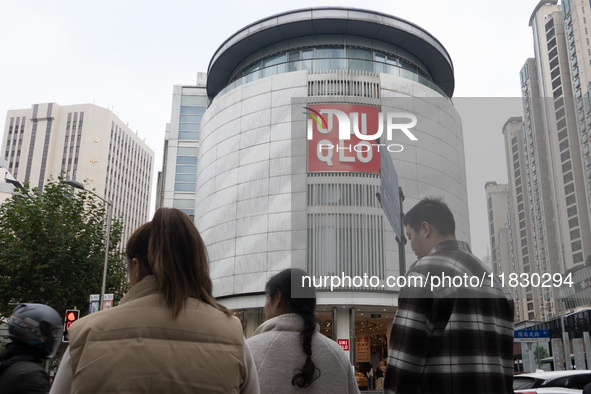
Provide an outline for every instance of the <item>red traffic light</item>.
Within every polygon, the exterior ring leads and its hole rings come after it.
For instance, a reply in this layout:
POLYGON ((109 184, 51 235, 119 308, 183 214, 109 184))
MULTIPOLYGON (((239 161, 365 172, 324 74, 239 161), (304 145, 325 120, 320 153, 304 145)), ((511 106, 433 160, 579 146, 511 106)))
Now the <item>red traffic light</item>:
POLYGON ((65 315, 63 332, 62 341, 65 342, 69 342, 68 331, 68 330, 73 322, 74 322, 78 319, 80 315, 80 311, 78 310, 66 310, 65 315))

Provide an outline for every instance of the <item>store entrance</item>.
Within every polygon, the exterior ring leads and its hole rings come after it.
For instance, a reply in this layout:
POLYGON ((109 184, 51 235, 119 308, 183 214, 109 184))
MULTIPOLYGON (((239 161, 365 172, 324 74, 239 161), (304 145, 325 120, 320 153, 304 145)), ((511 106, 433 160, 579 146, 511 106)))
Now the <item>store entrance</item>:
MULTIPOLYGON (((350 356, 355 368, 357 382, 360 390, 366 390, 371 383, 372 389, 376 387, 377 380, 375 374, 381 360, 387 362, 389 334, 396 308, 392 307, 360 306, 353 308, 354 316, 354 338, 350 338, 349 347, 350 356), (368 377, 367 373, 371 367, 375 378, 368 377)), ((335 327, 333 310, 335 306, 325 306, 319 305, 316 310, 316 319, 320 327, 320 333, 334 340, 342 339, 335 337, 334 328, 335 327)), ((353 327, 350 327, 350 332, 353 333, 353 327)), ((342 306, 336 306, 337 310, 342 306)))

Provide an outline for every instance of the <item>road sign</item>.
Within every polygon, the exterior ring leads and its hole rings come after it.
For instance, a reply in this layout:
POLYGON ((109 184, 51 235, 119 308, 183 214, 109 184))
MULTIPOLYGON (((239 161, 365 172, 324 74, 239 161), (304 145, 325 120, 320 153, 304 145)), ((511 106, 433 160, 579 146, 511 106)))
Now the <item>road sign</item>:
POLYGON ((546 341, 550 341, 550 335, 549 330, 514 330, 514 342, 529 342, 546 341))
POLYGON ((90 294, 89 305, 89 314, 91 314, 97 312, 98 312, 99 308, 100 296, 100 294, 92 294, 91 296, 90 294))
POLYGON ((381 183, 380 192, 381 196, 380 201, 384 212, 394 231, 400 240, 403 238, 401 222, 400 197, 400 192, 398 182, 398 176, 391 157, 387 149, 385 147, 380 150, 381 162, 381 167, 380 171, 381 183))

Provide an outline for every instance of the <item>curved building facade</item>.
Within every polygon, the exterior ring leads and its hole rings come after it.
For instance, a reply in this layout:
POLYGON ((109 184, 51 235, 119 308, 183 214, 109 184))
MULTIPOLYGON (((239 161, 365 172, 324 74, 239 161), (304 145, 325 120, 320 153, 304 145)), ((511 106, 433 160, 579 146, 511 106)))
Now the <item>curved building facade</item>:
MULTIPOLYGON (((319 287, 317 316, 323 333, 348 346, 352 362, 358 364, 381 357, 387 352, 387 330, 396 310, 398 289, 385 281, 401 274, 397 238, 376 194, 380 192, 385 159, 393 162, 407 209, 426 196, 442 197, 456 215, 457 238, 469 241, 468 213, 463 138, 460 119, 450 99, 454 88, 453 64, 447 51, 435 38, 415 24, 373 11, 337 8, 318 8, 292 11, 266 18, 243 28, 222 44, 210 62, 206 90, 211 102, 201 121, 195 213, 195 222, 208 246, 215 297, 242 316, 247 337, 264 318, 264 285, 269 277, 290 266, 304 267, 313 276, 375 277, 380 282, 319 287), (383 136, 378 140, 368 138, 380 130, 383 136)), ((408 265, 416 259, 408 247, 404 254, 408 265)))

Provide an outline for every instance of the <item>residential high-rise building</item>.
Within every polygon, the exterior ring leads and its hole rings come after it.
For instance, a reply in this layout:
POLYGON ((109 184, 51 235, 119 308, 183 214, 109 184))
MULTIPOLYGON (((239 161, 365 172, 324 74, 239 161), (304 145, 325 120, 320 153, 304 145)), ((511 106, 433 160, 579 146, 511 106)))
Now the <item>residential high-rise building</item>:
MULTIPOLYGON (((589 85, 591 81, 591 47, 590 42, 591 8, 589 3, 565 0, 559 5, 556 0, 540 1, 534 10, 529 22, 533 32, 535 57, 527 59, 520 73, 524 119, 510 118, 503 129, 505 140, 508 174, 509 194, 510 256, 511 272, 535 275, 564 275, 583 267, 585 259, 591 254, 591 163, 588 140, 591 132, 591 104, 589 98, 589 85)), ((516 300, 521 312, 520 320, 533 320, 542 315, 545 319, 555 316, 566 308, 557 287, 527 286, 518 289, 516 300)))
MULTIPOLYGON (((330 285, 319 288, 317 315, 322 333, 342 342, 354 363, 370 362, 370 355, 382 358, 387 354, 387 334, 396 308, 398 287, 385 284, 386 278, 402 275, 394 228, 386 218, 381 203, 398 195, 398 187, 386 196, 380 186, 386 163, 393 162, 405 198, 403 207, 407 209, 426 196, 441 196, 455 214, 457 239, 469 241, 469 230, 463 138, 460 117, 453 105, 454 76, 451 58, 441 43, 422 28, 393 16, 365 10, 330 7, 290 11, 257 21, 228 38, 214 54, 208 70, 206 88, 209 103, 201 118, 194 208, 195 222, 207 245, 214 295, 241 317, 248 337, 263 319, 267 278, 288 267, 302 267, 316 277, 331 275, 363 278, 363 274, 377 278, 376 286, 345 284, 330 291, 330 285), (379 123, 383 116, 382 150, 362 148, 365 142, 341 137, 349 127, 366 136, 381 128, 379 123), (319 127, 309 115, 316 112, 327 122, 319 127), (410 130, 392 129, 394 124, 407 126, 410 130)), ((185 143, 174 136, 176 126, 171 123, 167 143, 164 189, 160 193, 164 206, 185 198, 171 187, 180 153, 173 153, 185 143)), ((175 87, 172 122, 182 115, 182 101, 190 92, 188 87, 175 87)), ((408 245, 403 255, 410 264, 415 258, 408 245)))
MULTIPOLYGON (((487 204, 490 239, 490 257, 492 270, 497 276, 506 273, 516 272, 512 257, 516 252, 512 243, 513 230, 509 208, 510 201, 509 184, 498 184, 495 182, 487 182, 485 187, 487 198, 487 204)), ((507 286, 515 301, 515 319, 519 321, 521 313, 520 309, 521 305, 519 301, 523 298, 519 291, 520 289, 507 286)))
POLYGON ((178 208, 193 218, 195 214, 195 191, 197 168, 197 157, 199 146, 199 132, 202 118, 209 103, 205 86, 206 82, 206 73, 197 73, 197 84, 193 86, 175 86, 173 92, 171 123, 167 125, 164 145, 163 168, 159 175, 157 193, 156 207, 173 207, 178 208))
POLYGON ((148 220, 154 152, 111 111, 91 104, 60 106, 55 103, 34 104, 30 109, 8 110, 5 126, 1 152, 8 163, 8 169, 20 183, 28 182, 30 186, 42 188, 51 175, 55 178, 60 174, 64 174, 66 179, 81 182, 87 181, 86 187, 105 199, 113 203, 113 215, 122 221, 124 226, 123 240, 126 240, 137 227, 148 220))
MULTIPOLYGON (((587 255, 591 254, 591 244, 590 201, 586 192, 581 141, 582 134, 586 132, 584 107, 582 90, 591 80, 591 47, 588 42, 591 20, 587 22, 585 8, 591 13, 589 4, 565 0, 560 7, 556 1, 542 2, 535 9, 530 20, 534 35, 535 68, 528 61, 521 73, 521 79, 524 101, 539 101, 540 112, 535 110, 539 107, 533 104, 529 116, 525 117, 526 126, 525 131, 529 141, 530 129, 537 134, 543 134, 539 145, 545 147, 545 154, 536 166, 548 166, 548 177, 540 180, 549 182, 548 187, 553 203, 550 210, 543 212, 542 226, 547 227, 550 221, 554 222, 558 252, 559 269, 563 272, 583 263, 587 255), (531 117, 532 124, 527 124, 531 117)), ((531 164, 532 173, 536 164, 531 164)))

